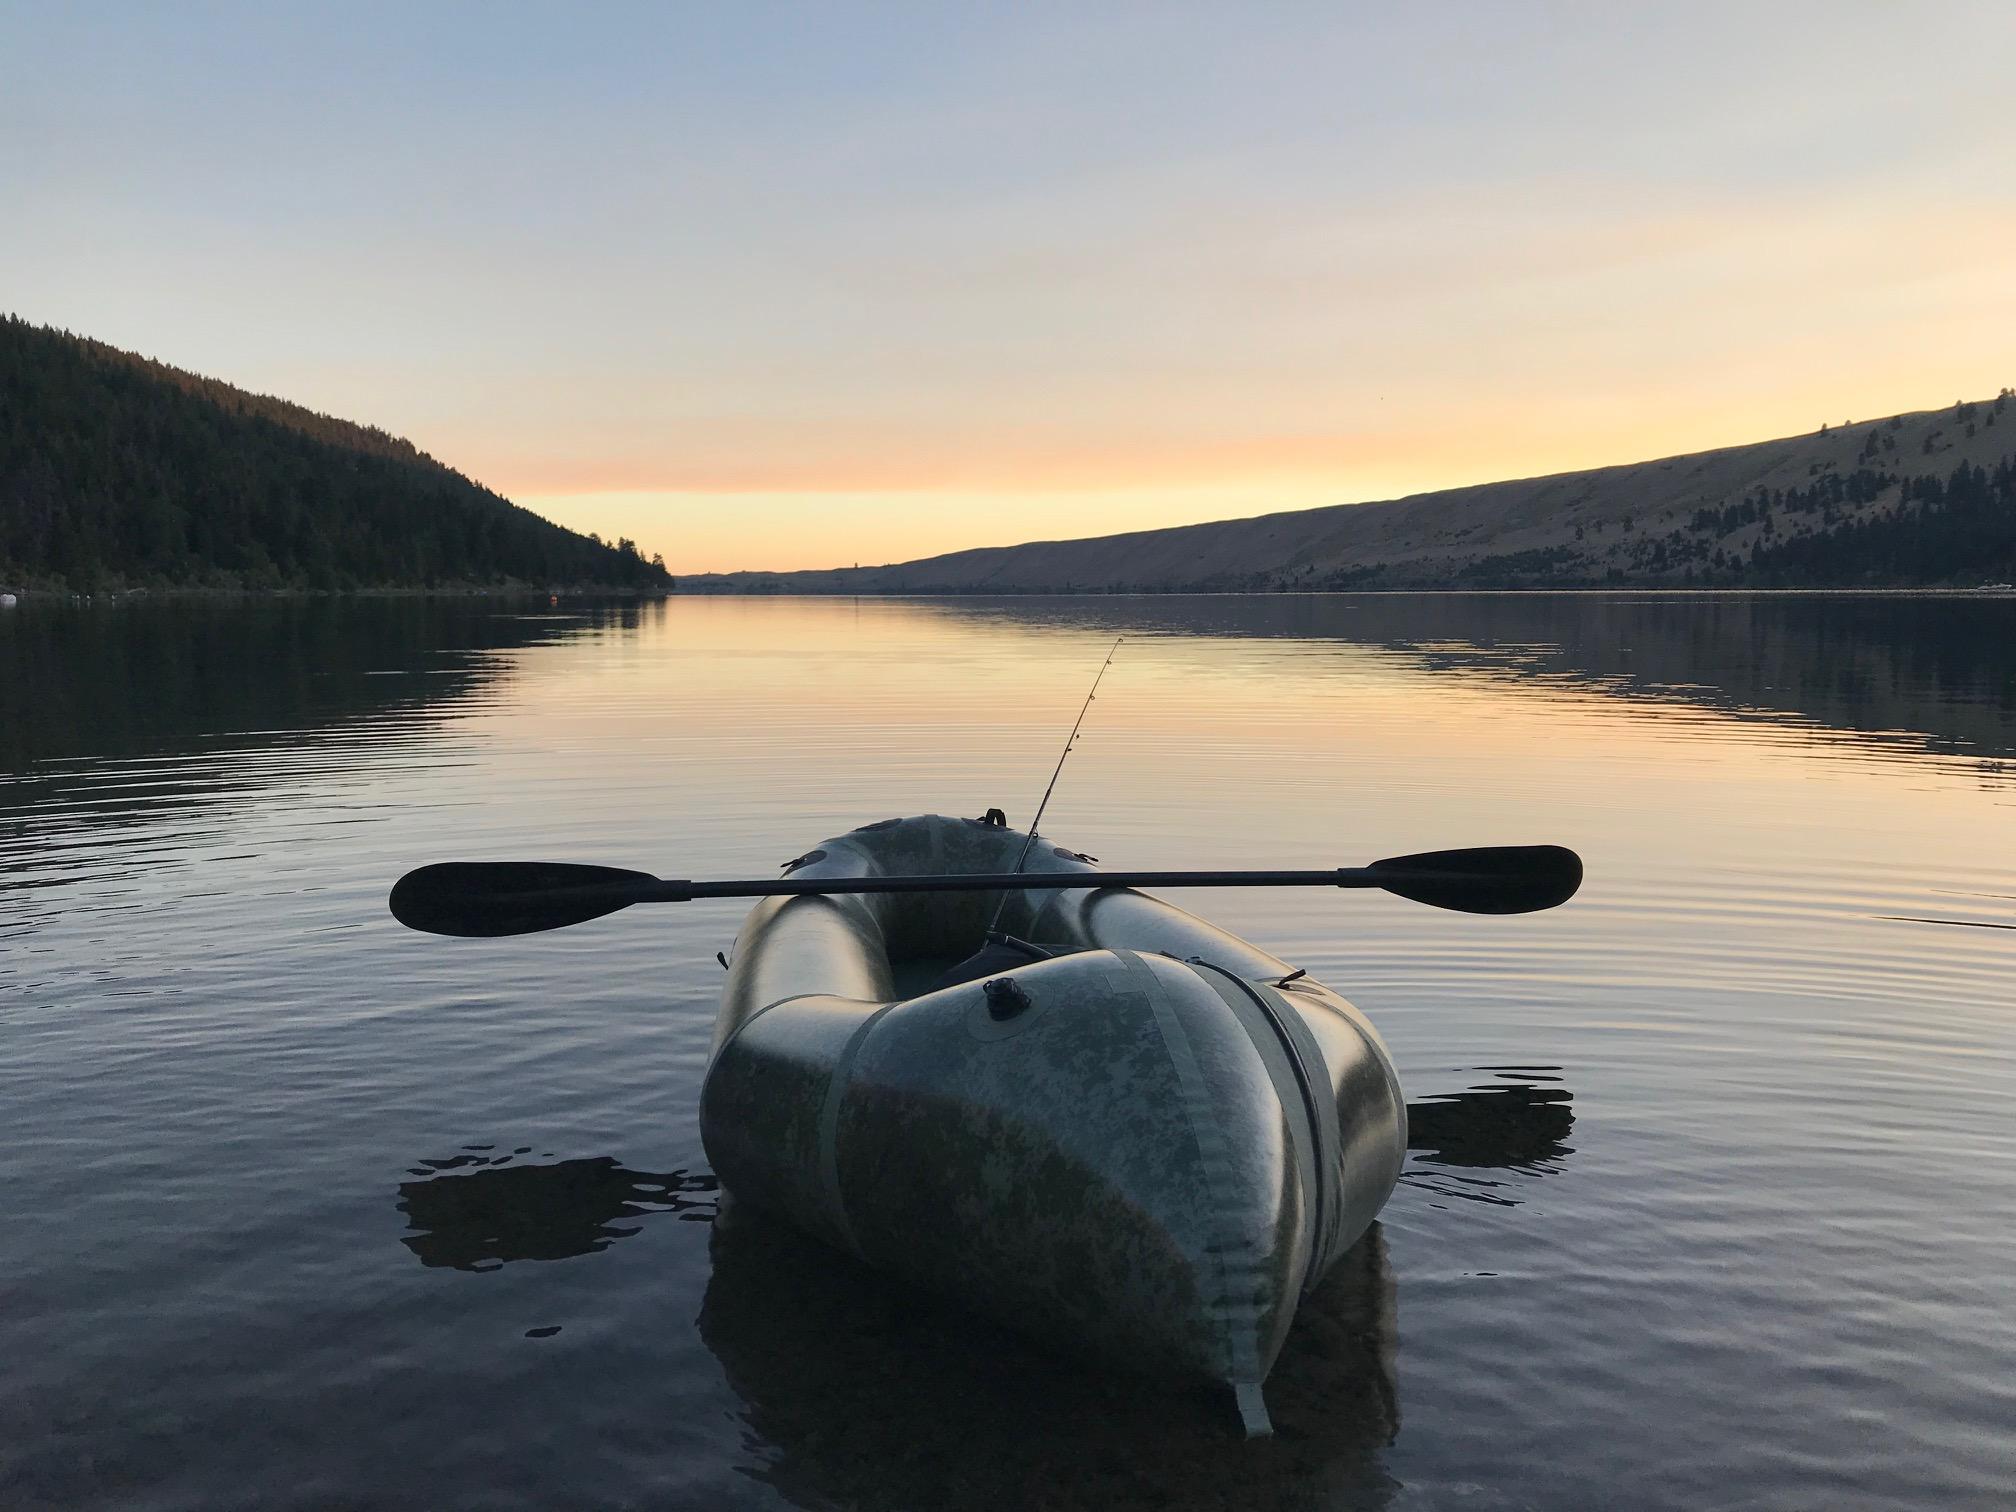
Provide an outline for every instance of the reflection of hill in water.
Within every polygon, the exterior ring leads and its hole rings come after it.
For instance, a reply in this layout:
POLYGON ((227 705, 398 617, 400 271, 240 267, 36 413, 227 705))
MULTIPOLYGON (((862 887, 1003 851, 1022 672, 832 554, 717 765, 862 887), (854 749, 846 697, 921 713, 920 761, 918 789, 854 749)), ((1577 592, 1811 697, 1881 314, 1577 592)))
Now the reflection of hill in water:
POLYGON ((182 750, 213 737, 258 745, 284 733, 329 727, 354 718, 432 703, 469 690, 498 675, 483 657, 598 624, 634 624, 663 606, 632 601, 567 611, 532 610, 532 601, 419 596, 408 598, 179 598, 90 607, 39 606, 0 617, 0 683, 31 717, 0 722, 0 771, 22 772, 33 761, 80 756, 100 758, 182 750))
POLYGON ((1762 715, 1795 716, 1855 735, 1905 737, 1917 749, 1991 757, 2016 756, 2016 680, 2009 676, 2009 646, 2016 637, 2016 598, 1813 595, 1399 594, 1210 596, 932 601, 942 614, 1121 630, 1338 641, 1398 652, 1434 669, 1563 682, 1608 694, 1762 715))
POLYGON ((338 767, 359 759, 340 737, 368 732, 371 746, 391 745, 415 719, 441 717, 504 675, 496 655, 593 627, 632 628, 663 605, 624 601, 560 611, 484 598, 300 598, 162 599, 104 607, 41 606, 0 616, 0 681, 17 716, 0 719, 0 835, 10 812, 30 812, 43 838, 62 828, 125 823, 174 807, 200 808, 314 767, 323 744, 338 767), (289 752, 289 762, 266 759, 274 751, 289 752))

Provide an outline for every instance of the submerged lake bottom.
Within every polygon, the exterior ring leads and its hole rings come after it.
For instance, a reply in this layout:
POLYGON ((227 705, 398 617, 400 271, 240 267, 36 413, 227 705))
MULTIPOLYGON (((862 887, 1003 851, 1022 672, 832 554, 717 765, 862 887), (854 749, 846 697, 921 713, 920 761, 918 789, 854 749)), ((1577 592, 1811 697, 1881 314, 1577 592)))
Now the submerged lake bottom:
POLYGON ((2016 1485, 2016 1289, 2006 1264, 2016 1167, 2016 598, 1440 594, 889 600, 707 598, 608 604, 406 599, 19 607, 0 620, 0 1108, 10 1219, 0 1230, 0 1503, 10 1507, 1593 1508, 2006 1507, 2016 1485), (1332 890, 1190 892, 1175 901, 1336 987, 1376 1023, 1398 1063, 1410 1109, 1407 1166, 1380 1219, 1303 1305, 1265 1393, 1277 1436, 1245 1443, 1224 1400, 1068 1360, 866 1268, 721 1192, 697 1139, 696 1107, 738 903, 642 906, 550 935, 455 941, 402 931, 384 901, 402 872, 435 860, 569 859, 681 877, 768 876, 823 836, 896 814, 1031 815, 1092 675, 1125 636, 1042 828, 1111 868, 1324 868, 1441 847, 1555 842, 1584 856, 1583 894, 1552 913, 1491 919, 1332 890))

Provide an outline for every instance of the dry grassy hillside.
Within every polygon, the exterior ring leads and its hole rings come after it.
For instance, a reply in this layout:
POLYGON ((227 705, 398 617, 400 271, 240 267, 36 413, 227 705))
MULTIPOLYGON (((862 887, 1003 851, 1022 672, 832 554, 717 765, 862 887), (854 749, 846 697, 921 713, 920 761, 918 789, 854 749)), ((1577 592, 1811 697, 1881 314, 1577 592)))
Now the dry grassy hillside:
MULTIPOLYGON (((1816 433, 1648 462, 1422 494, 1385 502, 1338 506, 1089 539, 978 549, 883 567, 780 574, 743 573, 684 579, 686 587, 726 591, 873 592, 1338 588, 1404 586, 1535 586, 1614 582, 1683 584, 1767 581, 1937 581, 1999 571, 1994 553, 1970 536, 1932 552, 1907 550, 1919 512, 1943 508, 1947 483, 1962 464, 1981 469, 1988 493, 2016 484, 2016 405, 2007 389, 1995 399, 1828 428, 1816 433)), ((1968 516, 1967 531, 2002 515, 1992 500, 1968 516)))

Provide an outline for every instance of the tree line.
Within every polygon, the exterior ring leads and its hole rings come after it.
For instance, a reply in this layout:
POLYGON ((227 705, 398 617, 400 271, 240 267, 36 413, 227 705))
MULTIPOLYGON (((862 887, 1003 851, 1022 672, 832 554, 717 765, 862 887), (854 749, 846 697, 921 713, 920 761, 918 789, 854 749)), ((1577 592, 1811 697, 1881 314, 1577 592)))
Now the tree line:
POLYGON ((645 558, 631 540, 608 543, 564 529, 482 487, 399 438, 166 366, 68 332, 0 317, 0 584, 91 592, 137 588, 318 589, 562 586, 661 591, 673 586, 661 560, 645 558))
POLYGON ((1906 479, 1895 505, 1822 534, 1786 537, 1756 546, 1747 564, 1745 580, 1763 586, 1846 586, 1860 584, 1936 584, 2016 581, 2016 461, 2005 457, 1993 470, 1962 462, 1948 476, 1922 475, 1906 479))
MULTIPOLYGON (((1726 587, 1964 586, 2016 580, 2016 456, 1989 468, 1961 461, 1948 473, 1901 474, 1861 466, 1846 475, 1824 473, 1804 487, 1756 488, 1734 504, 1696 509, 1684 527, 1636 542, 1625 563, 1606 565, 1574 546, 1561 545, 1486 556, 1464 564, 1452 574, 1456 585, 1483 587, 1592 587, 1642 583, 1726 587), (1752 526, 1758 527, 1747 546, 1727 538, 1752 526)), ((1385 586, 1383 568, 1360 578, 1367 586, 1385 586)))

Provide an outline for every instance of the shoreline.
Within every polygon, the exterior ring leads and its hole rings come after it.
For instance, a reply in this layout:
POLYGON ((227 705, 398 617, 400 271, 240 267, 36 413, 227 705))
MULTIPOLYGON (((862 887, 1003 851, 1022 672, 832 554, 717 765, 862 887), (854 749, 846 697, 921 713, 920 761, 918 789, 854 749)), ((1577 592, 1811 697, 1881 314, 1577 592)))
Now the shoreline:
POLYGON ((31 602, 79 605, 120 604, 169 600, 217 600, 262 601, 304 599, 430 598, 597 599, 657 599, 672 596, 671 590, 592 585, 481 587, 417 587, 387 586, 350 589, 283 588, 261 589, 196 587, 144 588, 85 593, 49 588, 0 586, 0 595, 14 595, 22 606, 31 602))
POLYGON ((1454 587, 1307 589, 1218 589, 1196 588, 1143 589, 843 590, 683 589, 669 596, 691 598, 943 599, 1010 598, 1162 598, 1175 597, 1284 598, 1476 596, 1572 596, 1658 595, 1667 597, 1794 596, 1928 596, 1993 599, 2016 596, 2016 583, 1973 586, 1850 585, 1823 587, 1617 585, 1602 586, 1454 587))
POLYGON ((379 587, 355 589, 311 589, 156 588, 88 594, 53 589, 0 586, 0 597, 13 596, 17 601, 4 608, 35 606, 103 607, 167 601, 248 602, 385 599, 610 600, 650 601, 671 598, 748 599, 885 599, 889 600, 1250 598, 1267 599, 1472 597, 1654 596, 1674 599, 1752 597, 1927 597, 1994 600, 2016 598, 2016 583, 1967 587, 1906 585, 1813 587, 1624 585, 1609 586, 1315 589, 1170 589, 822 590, 709 589, 657 590, 589 585, 549 587, 379 587))

